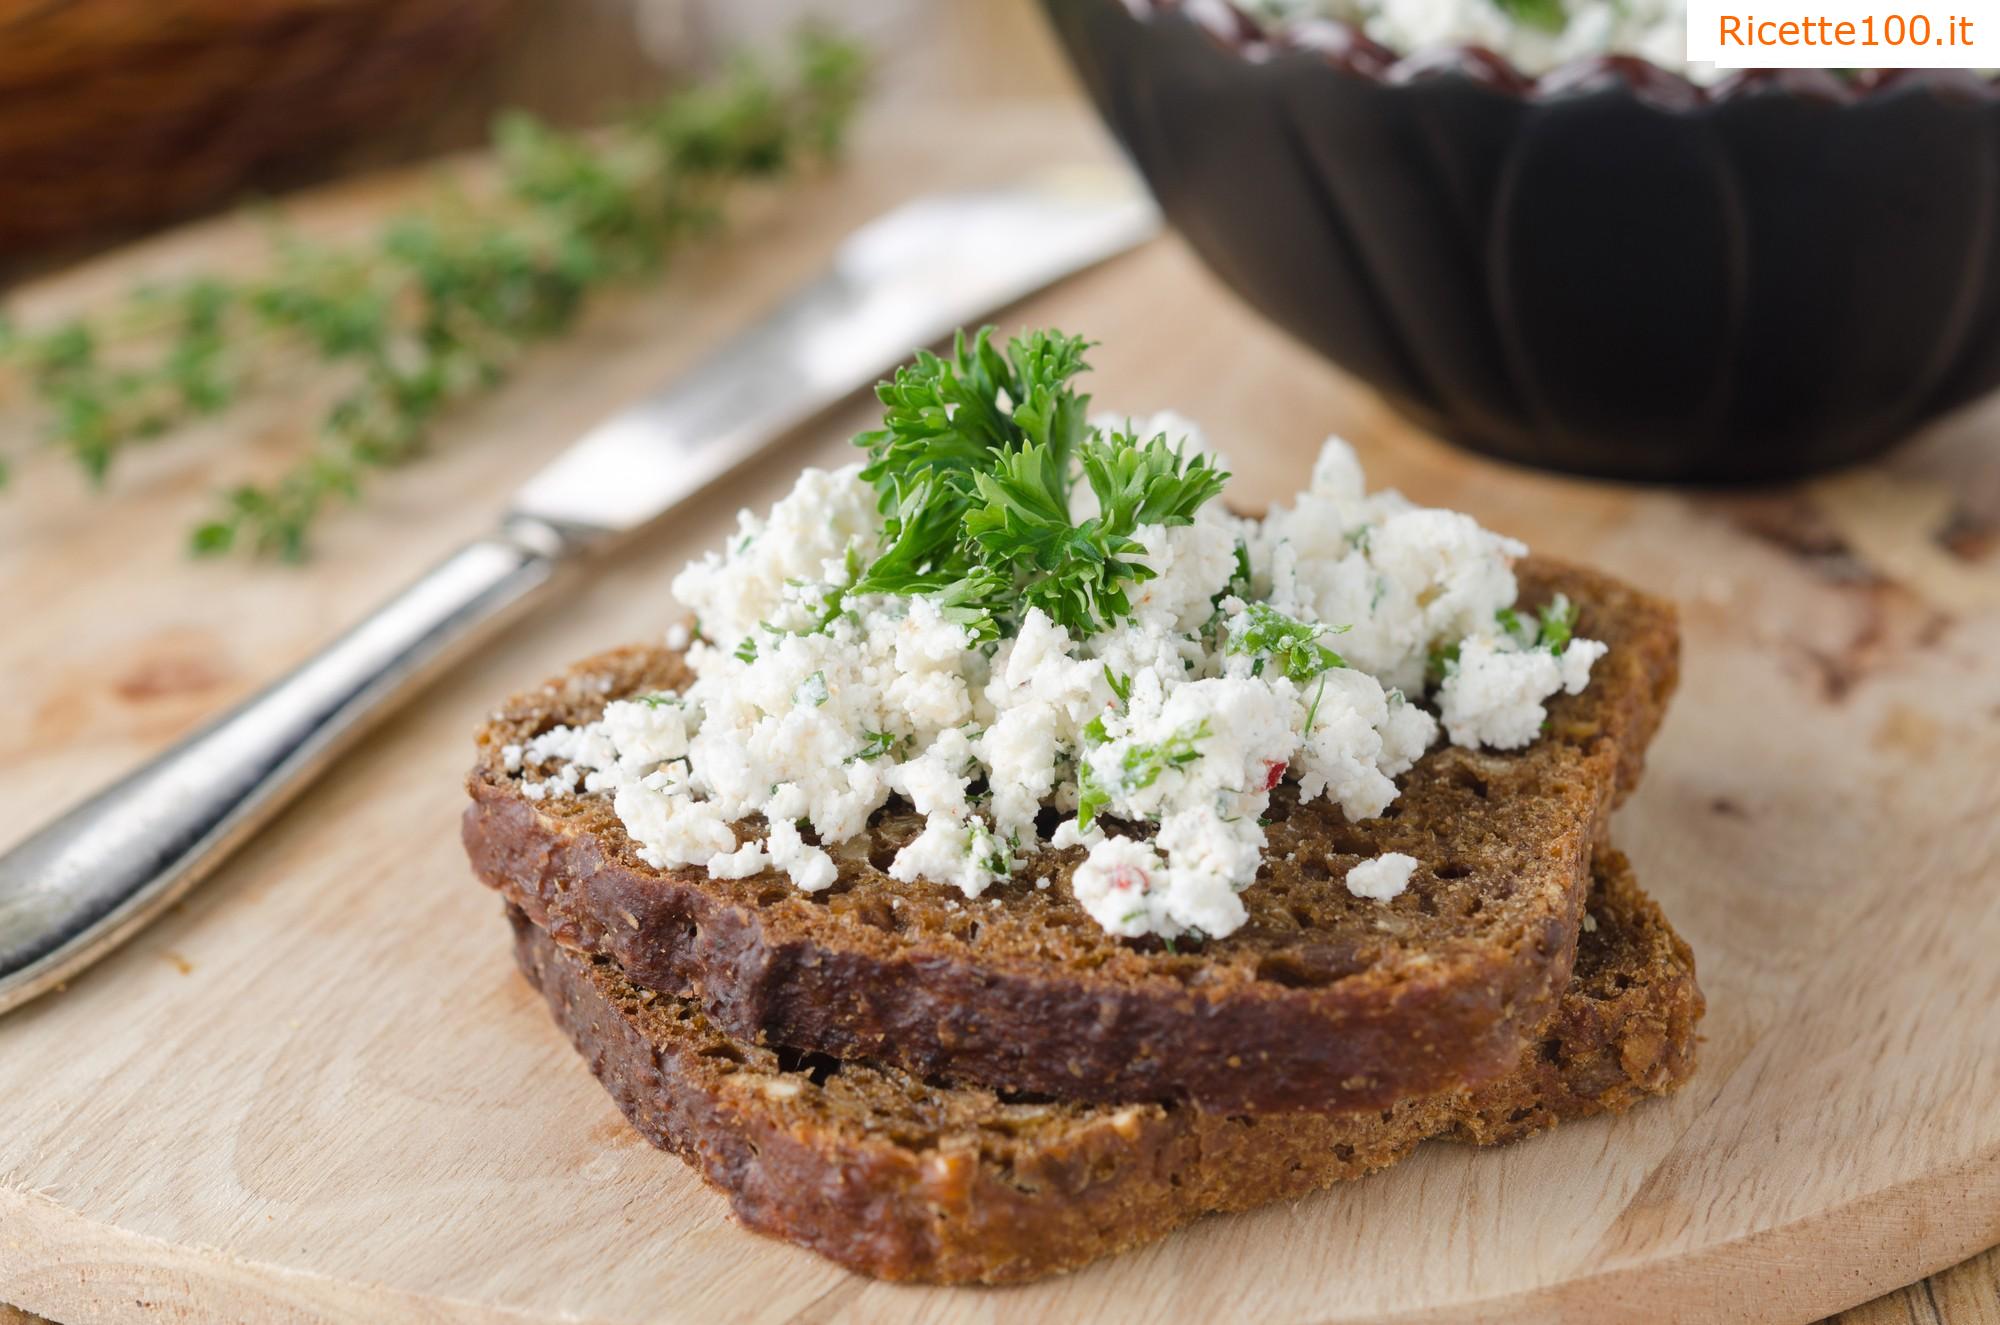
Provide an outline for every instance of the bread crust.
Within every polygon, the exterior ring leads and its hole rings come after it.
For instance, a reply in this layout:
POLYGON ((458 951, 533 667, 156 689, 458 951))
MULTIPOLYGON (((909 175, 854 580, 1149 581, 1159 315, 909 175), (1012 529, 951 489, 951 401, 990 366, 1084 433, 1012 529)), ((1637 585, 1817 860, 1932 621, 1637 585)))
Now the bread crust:
POLYGON ((1389 1166, 1429 1137, 1495 1145, 1565 1121, 1623 1109, 1681 1084, 1692 1070, 1703 1003, 1689 950, 1633 880, 1623 857, 1602 853, 1575 976, 1550 1022, 1499 1080, 1356 1115, 1302 1112, 1258 1119, 1185 1105, 1064 1103, 1003 1098, 986 1089, 925 1083, 897 1070, 789 1054, 732 1040, 692 1002, 635 986, 614 964, 562 948, 512 907, 518 962, 636 1130, 687 1161, 728 1198, 743 1223, 880 1278, 948 1283, 1020 1281, 1067 1269, 1155 1240, 1200 1215, 1288 1199, 1389 1166))
POLYGON ((1380 819, 1350 823, 1326 803, 1275 802, 1265 871, 1244 896, 1252 921, 1237 933, 1179 953, 1105 936, 1069 897, 1069 874, 1082 852, 1045 850, 976 904, 939 885, 893 883, 880 869, 916 826, 910 816, 884 815, 867 836, 835 849, 841 879, 827 893, 805 896, 774 874, 729 881, 644 864, 602 797, 524 798, 499 752, 557 724, 588 722, 611 697, 687 682, 683 660, 661 648, 628 648, 601 655, 509 703, 482 727, 462 835, 476 874, 565 947, 612 959, 640 985, 695 998, 727 1035, 1020 1091, 1094 1101, 1189 1100, 1232 1112, 1369 1109, 1497 1077, 1515 1066, 1521 1044, 1548 1019, 1570 978, 1591 860, 1614 801, 1632 786, 1677 675, 1677 635, 1671 608, 1597 573, 1530 558, 1520 569, 1526 605, 1565 591, 1581 608, 1579 631, 1611 644, 1587 691, 1551 704, 1550 736, 1512 755, 1436 747, 1404 778, 1399 803, 1380 819), (1340 881, 1352 863, 1388 851, 1407 851, 1422 863, 1409 892, 1389 904, 1351 899, 1340 881))

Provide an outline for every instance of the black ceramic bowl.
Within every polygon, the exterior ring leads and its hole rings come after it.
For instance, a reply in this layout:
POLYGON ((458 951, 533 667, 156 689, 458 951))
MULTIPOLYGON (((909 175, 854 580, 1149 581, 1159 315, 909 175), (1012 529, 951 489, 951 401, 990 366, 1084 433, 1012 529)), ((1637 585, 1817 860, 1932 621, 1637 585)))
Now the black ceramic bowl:
POLYGON ((1743 76, 1706 90, 1637 59, 1599 58, 1532 80, 1480 50, 1431 51, 1402 61, 1341 25, 1316 24, 1268 34, 1226 5, 1111 0, 1043 0, 1084 84, 1178 229, 1219 275, 1253 306, 1440 434, 1478 450, 1529 464, 1630 479, 1715 482, 1775 479, 1847 464, 1885 449, 1937 414, 2000 385, 2000 103, 1992 83, 1956 70, 1841 78, 1815 71, 1743 76))

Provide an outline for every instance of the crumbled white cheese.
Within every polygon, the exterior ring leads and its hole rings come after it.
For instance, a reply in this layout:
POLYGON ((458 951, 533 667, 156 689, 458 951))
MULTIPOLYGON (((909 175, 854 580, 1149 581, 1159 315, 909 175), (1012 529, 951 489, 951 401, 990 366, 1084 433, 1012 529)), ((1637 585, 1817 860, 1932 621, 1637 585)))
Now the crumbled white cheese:
POLYGON ((705 865, 711 877, 721 879, 739 879, 753 876, 771 867, 772 859, 762 843, 753 841, 744 844, 732 852, 719 852, 711 856, 705 865))
POLYGON ((858 465, 832 471, 805 469, 792 491, 761 519, 748 510, 739 513, 738 528, 725 547, 684 568, 672 583, 675 596, 697 614, 704 637, 729 649, 767 623, 784 628, 804 627, 819 603, 801 589, 829 582, 844 583, 847 554, 873 555, 881 528, 875 492, 859 478, 858 465))
MULTIPOLYGON (((597 723, 545 732, 502 758, 530 800, 580 790, 607 796, 645 861, 659 867, 699 867, 722 879, 778 870, 807 892, 829 888, 839 873, 829 847, 857 836, 893 796, 924 817, 924 827, 890 862, 891 878, 945 884, 974 899, 1007 878, 1042 841, 1037 819, 1047 807, 1060 813, 1049 844, 1086 852, 1069 885, 1080 904, 1111 933, 1223 936, 1241 926, 1267 838, 1260 823, 1282 778, 1359 820, 1380 814, 1397 796, 1396 781, 1439 736, 1440 723, 1458 744, 1514 746, 1534 738, 1551 694, 1581 689, 1605 646, 1583 639, 1537 648, 1534 618, 1510 612, 1517 592, 1510 562, 1526 549, 1455 512, 1420 509, 1395 492, 1368 494, 1354 451, 1330 438, 1305 493, 1261 522, 1235 518, 1213 502, 1190 524, 1133 531, 1153 576, 1128 585, 1132 615, 1079 639, 1036 608, 1007 637, 981 647, 936 599, 852 596, 853 578, 882 548, 882 514, 858 467, 809 472, 763 519, 745 512, 728 547, 686 567, 673 584, 701 625, 685 642, 691 685, 609 704, 597 723)), ((1360 895, 1395 896, 1415 862, 1391 855, 1356 868, 1347 884, 1360 895)), ((1132 427, 1205 448, 1197 429, 1173 416, 1155 416, 1132 427)))
POLYGON ((1346 888, 1356 897, 1382 901, 1390 900, 1400 895, 1407 889, 1410 879, 1418 864, 1416 859, 1406 854, 1391 852, 1359 863, 1349 869, 1345 879, 1346 888))
POLYGON ((1006 877, 1012 867, 1008 849, 981 820, 944 813, 930 813, 923 831, 897 853, 887 873, 903 883, 925 878, 957 887, 968 897, 976 897, 997 879, 1006 877))
POLYGON ((1496 0, 1242 0, 1246 8, 1268 20, 1283 22, 1312 17, 1332 17, 1358 26, 1371 39, 1405 56, 1425 53, 1439 47, 1471 45, 1499 54, 1524 73, 1534 77, 1571 61, 1593 55, 1634 55, 1700 83, 1713 82, 1725 72, 1711 63, 1687 59, 1685 0, 1563 0, 1564 22, 1558 32, 1515 18, 1496 0))
POLYGON ((1171 527, 1149 525, 1138 527, 1133 536, 1145 549, 1143 558, 1155 576, 1132 587, 1127 594, 1133 608, 1133 622, 1143 630, 1165 633, 1188 634, 1197 631, 1213 612, 1213 597, 1227 584, 1236 564, 1236 531, 1227 520, 1197 519, 1193 524, 1171 527))
POLYGON ((1457 745, 1515 749, 1531 743, 1541 731, 1547 715, 1544 701, 1558 691, 1575 695, 1587 686, 1591 667, 1608 646, 1592 640, 1571 640, 1559 656, 1543 648, 1524 648, 1510 638, 1483 634, 1463 641, 1456 663, 1438 689, 1440 714, 1450 739, 1457 745))
POLYGON ((615 749, 620 765, 629 770, 643 770, 687 755, 689 744, 685 710, 678 696, 670 691, 629 701, 617 701, 607 705, 597 727, 615 749))
POLYGON ((773 866, 786 872, 798 887, 807 892, 820 891, 832 885, 837 876, 837 867, 827 852, 806 842, 795 824, 789 820, 781 819, 771 822, 765 845, 773 866))
POLYGON ((1332 644, 1350 665, 1407 694, 1422 695, 1432 649, 1491 626, 1496 612, 1513 604, 1518 591, 1510 564, 1527 549, 1516 541, 1489 532, 1461 512, 1416 508, 1393 489, 1369 495, 1362 490, 1358 461, 1344 441, 1329 439, 1315 468, 1313 486, 1289 508, 1276 508, 1256 529, 1250 551, 1259 594, 1273 608, 1293 618, 1349 626, 1332 644))
POLYGON ((1071 887, 1076 900, 1105 930, 1128 938, 1160 931, 1166 916, 1166 898, 1163 886, 1164 862, 1150 844, 1134 838, 1117 837, 1100 840, 1073 873, 1071 887))

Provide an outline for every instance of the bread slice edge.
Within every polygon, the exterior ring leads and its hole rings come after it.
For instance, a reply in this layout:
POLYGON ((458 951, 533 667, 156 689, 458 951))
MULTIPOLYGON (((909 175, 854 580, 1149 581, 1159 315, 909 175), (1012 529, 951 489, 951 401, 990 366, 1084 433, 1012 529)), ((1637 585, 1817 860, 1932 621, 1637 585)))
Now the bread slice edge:
POLYGON ((724 1195, 746 1227, 804 1246, 854 1270, 887 1279, 950 1283, 1022 1281, 1070 1269, 1156 1240, 1199 1216, 1294 1198, 1392 1165, 1428 1138, 1497 1145, 1674 1090, 1693 1072, 1703 1002, 1691 952, 1615 850, 1601 849, 1577 969, 1552 1018, 1503 1078, 1361 1114, 1293 1113, 1256 1119, 1187 1105, 1070 1103, 1008 1097, 982 1088, 930 1085, 892 1068, 848 1064, 737 1041, 705 1017, 697 1004, 633 984, 612 962, 566 950, 510 906, 519 966, 628 1120, 647 1140, 682 1157, 724 1195))

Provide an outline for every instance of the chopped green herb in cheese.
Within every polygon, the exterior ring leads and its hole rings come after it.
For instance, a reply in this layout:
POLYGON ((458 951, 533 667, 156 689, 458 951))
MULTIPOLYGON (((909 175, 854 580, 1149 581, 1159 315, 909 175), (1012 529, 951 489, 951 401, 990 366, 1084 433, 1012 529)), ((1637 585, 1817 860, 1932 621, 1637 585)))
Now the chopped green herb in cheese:
POLYGON ((1104 928, 1128 936, 1226 935, 1241 925, 1262 854, 1271 791, 1284 779, 1358 820, 1380 814, 1397 796, 1395 780, 1442 734, 1461 744, 1514 747, 1535 739, 1552 695, 1581 689, 1604 645, 1574 637, 1575 610, 1559 599, 1536 615, 1518 606, 1511 562, 1526 550, 1458 513, 1417 507, 1395 492, 1367 492, 1354 451, 1329 439, 1304 492, 1260 521, 1232 516, 1215 500, 1228 475, 1192 425, 1174 415, 1093 420, 1076 385, 1087 343, 1052 331, 997 344, 984 332, 918 360, 881 387, 884 426, 857 439, 868 460, 836 471, 809 470, 765 516, 744 513, 727 547, 686 567, 673 590, 701 624, 686 653, 694 680, 676 692, 609 704, 599 723, 542 734, 509 757, 528 795, 604 794, 648 863, 735 878, 775 870, 806 891, 827 888, 838 874, 830 848, 857 835, 894 798, 924 823, 886 868, 893 879, 944 883, 973 898, 1013 877, 1018 861, 1044 844, 1083 850, 1070 884, 1077 900, 1104 928), (1037 826, 1049 806, 1064 814, 1048 840, 1037 826))

